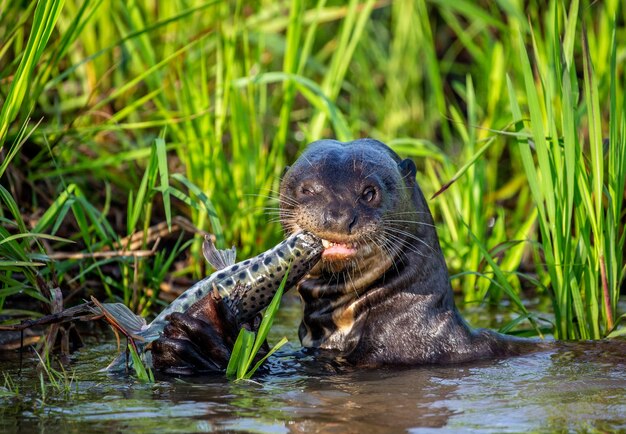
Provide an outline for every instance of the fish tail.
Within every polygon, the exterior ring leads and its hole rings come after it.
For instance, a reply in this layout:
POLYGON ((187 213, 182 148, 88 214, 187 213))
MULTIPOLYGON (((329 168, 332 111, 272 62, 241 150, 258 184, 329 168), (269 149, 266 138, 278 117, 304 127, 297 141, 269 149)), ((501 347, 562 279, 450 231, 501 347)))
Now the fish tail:
MULTIPOLYGON (((133 313, 128 307, 121 303, 101 303, 92 296, 91 299, 96 307, 91 309, 96 313, 102 314, 108 323, 113 327, 114 331, 118 331, 125 336, 138 354, 139 354, 145 343, 145 337, 141 334, 146 332, 147 327, 145 319, 133 313)), ((122 351, 116 358, 105 370, 108 371, 119 371, 125 369, 128 364, 127 361, 126 351, 122 351)))
POLYGON ((92 296, 91 299, 96 306, 95 311, 104 315, 105 318, 110 325, 127 337, 137 340, 142 341, 144 340, 140 333, 146 328, 146 322, 144 318, 133 313, 128 307, 121 303, 101 303, 92 296))

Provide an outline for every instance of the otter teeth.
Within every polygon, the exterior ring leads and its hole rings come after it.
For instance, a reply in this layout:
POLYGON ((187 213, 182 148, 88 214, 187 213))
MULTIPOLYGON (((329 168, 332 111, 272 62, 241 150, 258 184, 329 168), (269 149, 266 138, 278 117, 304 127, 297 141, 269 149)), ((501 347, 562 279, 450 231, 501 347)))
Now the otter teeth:
POLYGON ((356 247, 356 243, 336 243, 325 239, 321 239, 323 247, 327 248, 335 246, 344 246, 350 248, 354 248, 356 247))
POLYGON ((346 261, 356 257, 358 250, 356 243, 338 243, 332 242, 328 240, 322 239, 322 244, 324 248, 322 252, 322 259, 327 262, 340 261, 346 261))

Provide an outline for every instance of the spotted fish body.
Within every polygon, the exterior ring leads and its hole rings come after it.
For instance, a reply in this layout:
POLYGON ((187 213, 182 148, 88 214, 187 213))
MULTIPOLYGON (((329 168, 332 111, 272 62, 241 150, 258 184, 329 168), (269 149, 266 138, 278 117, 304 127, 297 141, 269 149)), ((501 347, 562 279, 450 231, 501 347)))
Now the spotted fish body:
POLYGON ((257 256, 229 266, 215 272, 211 275, 195 284, 178 297, 143 330, 137 334, 149 341, 157 338, 167 323, 167 316, 175 312, 184 312, 196 302, 213 292, 214 287, 240 323, 249 320, 270 303, 291 263, 286 288, 290 287, 301 279, 312 267, 319 260, 323 247, 319 238, 307 232, 299 232, 289 237, 273 248, 257 256))
MULTIPOLYGON (((319 238, 307 232, 299 232, 292 235, 273 248, 255 257, 233 264, 235 255, 234 249, 223 251, 216 250, 212 244, 204 246, 205 257, 219 270, 195 284, 178 297, 148 325, 143 318, 136 315, 121 303, 97 303, 100 310, 115 327, 123 331, 125 335, 134 339, 139 349, 143 349, 148 343, 158 339, 168 322, 167 316, 175 312, 185 312, 195 303, 216 290, 239 322, 243 323, 254 317, 258 312, 269 305, 288 269, 289 272, 285 288, 289 288, 299 281, 315 264, 320 259, 323 246, 319 238)), ((109 366, 107 370, 123 370, 125 358, 121 353, 109 366)))
POLYGON ((319 238, 307 232, 301 232, 288 238, 273 248, 255 257, 233 265, 218 272, 215 281, 218 291, 239 322, 245 322, 253 318, 256 314, 269 305, 281 282, 288 272, 285 288, 289 289, 299 281, 319 260, 324 247, 319 238))

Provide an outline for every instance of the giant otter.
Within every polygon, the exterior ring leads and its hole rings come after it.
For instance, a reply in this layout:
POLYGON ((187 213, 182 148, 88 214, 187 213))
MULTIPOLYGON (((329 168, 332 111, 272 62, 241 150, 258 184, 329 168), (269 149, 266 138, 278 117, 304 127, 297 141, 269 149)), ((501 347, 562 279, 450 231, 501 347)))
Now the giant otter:
MULTIPOLYGON (((324 240, 322 259, 297 286, 305 309, 299 333, 302 346, 334 351, 341 359, 358 366, 407 365, 453 363, 518 354, 532 349, 536 342, 508 337, 489 330, 472 330, 461 317, 455 306, 446 265, 427 203, 416 181, 416 167, 410 159, 403 160, 387 145, 373 139, 361 139, 346 143, 330 140, 313 142, 283 175, 280 186, 281 222, 287 234, 303 229, 312 232, 324 240)), ((176 314, 153 347, 153 361, 157 369, 178 373, 181 366, 189 370, 206 370, 209 365, 223 370, 227 363, 228 347, 232 347, 233 332, 237 327, 227 315, 214 315, 219 310, 207 306, 219 302, 209 297, 200 301, 213 314, 206 317, 176 314)))

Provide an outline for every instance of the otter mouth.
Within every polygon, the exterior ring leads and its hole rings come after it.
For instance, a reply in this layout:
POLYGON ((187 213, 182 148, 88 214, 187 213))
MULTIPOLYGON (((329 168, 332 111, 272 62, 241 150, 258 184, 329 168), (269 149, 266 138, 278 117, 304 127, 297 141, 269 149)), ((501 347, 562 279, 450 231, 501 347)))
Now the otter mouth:
POLYGON ((322 244, 324 248, 322 252, 322 259, 326 261, 344 261, 349 260, 353 258, 357 255, 357 247, 356 243, 345 243, 335 242, 324 239, 322 239, 322 244))

